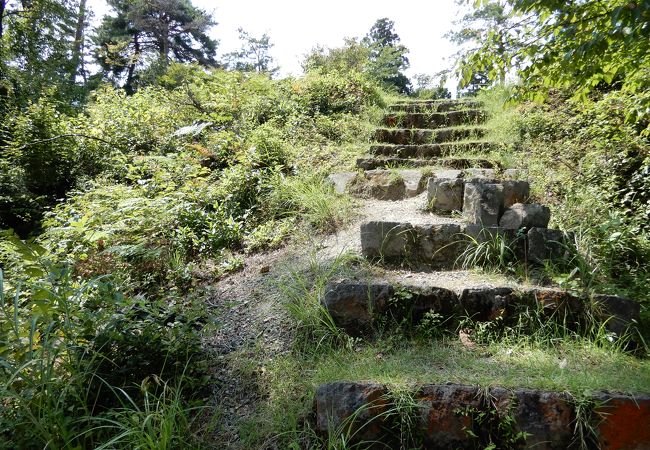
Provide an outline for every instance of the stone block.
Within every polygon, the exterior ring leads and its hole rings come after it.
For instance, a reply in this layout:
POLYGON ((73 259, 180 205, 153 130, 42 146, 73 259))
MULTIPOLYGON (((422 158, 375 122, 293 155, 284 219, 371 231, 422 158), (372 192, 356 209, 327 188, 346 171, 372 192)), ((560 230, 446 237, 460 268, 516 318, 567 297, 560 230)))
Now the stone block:
POLYGON ((516 203, 506 209, 499 221, 499 226, 506 229, 536 228, 546 228, 550 219, 550 208, 539 204, 530 204, 516 203))
POLYGON ((468 168, 463 171, 463 177, 467 180, 474 180, 478 181, 483 180, 486 182, 494 182, 496 179, 496 169, 472 168, 468 168))
POLYGON ((390 303, 388 310, 389 314, 398 320, 407 319, 410 323, 414 325, 420 322, 426 313, 430 312, 434 312, 439 314, 445 318, 450 318, 454 313, 458 298, 456 293, 446 288, 430 286, 419 287, 415 286, 409 286, 407 287, 397 287, 395 291, 407 293, 403 298, 395 297, 390 303))
POLYGON ((545 260, 560 259, 569 257, 569 250, 573 244, 573 237, 572 233, 567 233, 560 230, 533 227, 529 229, 527 234, 528 246, 528 259, 532 262, 541 263, 545 260))
POLYGON ((352 336, 359 336, 370 330, 374 313, 386 311, 390 299, 394 293, 394 289, 390 284, 382 282, 364 283, 357 281, 332 282, 326 286, 325 293, 322 301, 323 305, 329 312, 336 325, 342 328, 352 336))
POLYGON ((609 317, 605 325, 608 331, 614 332, 617 336, 623 336, 626 332, 631 331, 636 327, 640 319, 640 304, 635 301, 617 296, 607 295, 594 295, 592 299, 596 305, 602 307, 602 314, 609 317))
POLYGON ((354 442, 365 441, 374 441, 382 438, 384 425, 386 418, 385 412, 388 408, 387 391, 386 387, 375 383, 333 382, 319 386, 316 392, 314 404, 316 416, 316 431, 323 436, 339 431, 342 425, 349 425, 354 442), (352 423, 346 422, 352 419, 352 423))
POLYGON ((469 317, 473 320, 480 321, 488 321, 500 318, 506 318, 513 302, 514 298, 512 289, 505 287, 492 288, 490 287, 463 288, 459 298, 460 309, 459 314, 469 317))
POLYGON ((426 181, 423 176, 421 170, 413 170, 406 169, 398 171, 401 178, 402 178, 405 190, 405 197, 413 197, 423 192, 426 187, 426 181))
POLYGON ((461 211, 463 206, 464 186, 464 181, 459 178, 430 178, 428 181, 428 193, 427 198, 429 208, 435 211, 447 212, 456 211, 461 211))
POLYGON ((393 260, 406 257, 412 254, 416 239, 416 235, 413 226, 407 223, 376 221, 371 221, 362 224, 360 228, 361 238, 362 254, 367 257, 372 258, 382 258, 388 260, 393 260))
POLYGON ((420 426, 423 436, 423 447, 433 449, 475 449, 475 442, 469 439, 468 430, 472 429, 472 418, 470 414, 461 414, 471 408, 481 408, 481 402, 478 388, 473 386, 457 385, 423 385, 416 394, 416 398, 420 406, 420 426))
POLYGON ((549 288, 535 288, 530 291, 531 296, 533 297, 536 304, 541 310, 546 317, 551 318, 560 323, 564 323, 571 328, 575 328, 575 326, 584 323, 585 302, 583 298, 577 296, 567 291, 549 288))
POLYGON ((564 393, 549 392, 527 389, 518 389, 513 394, 516 400, 514 409, 512 413, 516 423, 517 431, 527 432, 526 448, 557 450, 569 449, 573 439, 575 416, 570 397, 564 393))
POLYGON ((464 190, 463 207, 463 215, 471 224, 480 224, 484 226, 497 226, 502 209, 503 201, 503 186, 499 184, 487 183, 466 182, 464 190))
POLYGON ((518 180, 503 180, 501 183, 503 187, 504 197, 504 207, 507 208, 517 203, 525 203, 530 196, 530 185, 528 181, 518 180))
POLYGON ((430 267, 442 269, 447 268, 452 268, 455 264, 463 249, 462 237, 460 234, 461 230, 461 226, 457 224, 441 224, 437 225, 419 226, 416 229, 417 242, 414 253, 416 262, 424 264, 430 267))
POLYGON ((599 445, 600 450, 645 450, 650 449, 650 395, 627 396, 620 394, 597 394, 594 399, 599 406, 595 409, 594 413, 604 419, 597 426, 599 445))
POLYGON ((348 188, 351 193, 358 196, 368 198, 375 198, 381 200, 399 200, 406 197, 406 188, 405 181, 400 173, 388 170, 376 169, 374 170, 368 170, 363 173, 358 175, 350 184, 348 188))
POLYGON ((328 181, 334 186, 334 190, 338 193, 341 194, 345 193, 349 185, 352 181, 357 176, 357 172, 345 172, 343 173, 335 173, 328 176, 328 181))

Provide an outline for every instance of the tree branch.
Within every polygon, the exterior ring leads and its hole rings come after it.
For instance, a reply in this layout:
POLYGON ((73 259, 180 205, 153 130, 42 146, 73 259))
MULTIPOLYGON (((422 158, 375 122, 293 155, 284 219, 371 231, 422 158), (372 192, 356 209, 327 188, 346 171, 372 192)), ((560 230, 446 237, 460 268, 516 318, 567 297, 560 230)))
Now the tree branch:
POLYGON ((23 150, 31 146, 49 142, 68 137, 80 137, 95 140, 115 147, 120 148, 120 146, 114 143, 95 136, 93 136, 77 133, 69 133, 55 136, 51 138, 43 139, 31 142, 23 145, 15 150, 19 151, 23 150))

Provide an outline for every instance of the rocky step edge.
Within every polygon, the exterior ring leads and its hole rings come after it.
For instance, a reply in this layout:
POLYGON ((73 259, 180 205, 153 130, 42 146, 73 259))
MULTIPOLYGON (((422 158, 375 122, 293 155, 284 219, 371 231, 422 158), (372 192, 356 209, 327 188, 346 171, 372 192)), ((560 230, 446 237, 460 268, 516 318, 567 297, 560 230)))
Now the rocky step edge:
MULTIPOLYGON (((474 178, 478 175, 494 178, 498 175, 496 171, 473 168, 462 170, 435 170, 430 168, 421 170, 407 169, 374 169, 361 172, 347 172, 331 174, 328 179, 338 193, 348 193, 359 198, 375 198, 381 200, 399 200, 416 196, 424 192, 431 185, 430 178, 438 180, 461 179, 466 177, 470 179, 474 178)), ((524 171, 515 169, 508 169, 498 174, 503 179, 514 179, 524 177, 528 174, 524 171)), ((524 195, 528 198, 528 190, 524 195)))
POLYGON ((410 408, 401 408, 399 399, 388 386, 379 383, 338 381, 321 385, 317 388, 313 404, 315 430, 324 437, 340 434, 343 429, 350 444, 365 443, 363 448, 403 448, 404 442, 426 449, 467 449, 486 448, 491 443, 500 448, 532 448, 540 450, 561 450, 582 448, 581 443, 593 448, 593 442, 583 442, 591 438, 601 450, 648 450, 650 446, 650 395, 642 394, 628 395, 609 392, 596 392, 588 394, 579 403, 568 393, 521 388, 509 389, 497 387, 483 388, 476 386, 453 384, 424 384, 411 387, 408 391, 414 402, 410 408), (580 436, 580 430, 591 430, 591 436, 580 436), (411 424, 405 436, 403 424, 411 424))
POLYGON ((461 110, 445 112, 391 113, 384 116, 382 122, 384 126, 391 128, 413 128, 426 129, 448 127, 463 125, 478 124, 485 122, 487 115, 485 111, 480 109, 465 109, 461 110))
POLYGON ((355 166, 359 169, 364 170, 370 170, 386 168, 403 167, 409 167, 414 168, 432 166, 437 166, 458 169, 463 169, 475 167, 482 168, 499 168, 499 164, 494 161, 478 157, 459 157, 437 158, 421 159, 394 157, 386 157, 362 156, 356 160, 355 166))
POLYGON ((483 107, 483 103, 477 101, 457 100, 435 100, 433 101, 415 101, 395 103, 395 104, 389 106, 389 111, 396 112, 402 111, 405 112, 431 112, 445 112, 469 109, 479 109, 483 107))
POLYGON ((440 326, 454 331, 462 321, 482 322, 493 321, 502 327, 516 325, 520 314, 535 311, 545 322, 550 321, 566 326, 575 331, 586 330, 590 327, 603 324, 613 339, 624 336, 632 349, 635 345, 637 325, 639 321, 640 305, 635 301, 617 296, 595 294, 588 297, 553 288, 522 286, 496 286, 482 285, 452 289, 425 282, 390 282, 378 279, 370 280, 343 279, 330 282, 326 287, 322 302, 336 325, 351 336, 371 336, 372 332, 388 320, 415 327, 426 317, 435 314, 440 326))
POLYGON ((461 155, 466 153, 485 152, 499 148, 499 144, 493 142, 483 141, 461 141, 459 142, 451 142, 436 144, 422 144, 418 145, 414 144, 401 145, 387 144, 374 144, 370 146, 368 154, 378 156, 386 156, 404 158, 435 158, 453 155, 461 155))
POLYGON ((374 142, 402 145, 412 145, 440 143, 473 139, 481 139, 486 133, 486 129, 481 126, 464 126, 458 127, 439 128, 434 130, 430 129, 400 128, 379 128, 374 131, 374 142))
POLYGON ((453 269, 463 265, 465 255, 471 252, 479 244, 502 239, 514 259, 532 264, 542 264, 546 261, 555 260, 569 260, 574 251, 574 237, 572 233, 553 229, 535 227, 528 229, 508 229, 500 227, 486 227, 475 224, 453 223, 436 223, 426 224, 403 221, 392 221, 372 220, 360 224, 361 246, 363 256, 373 261, 390 266, 406 267, 412 270, 453 269))
MULTIPOLYGON (((365 257, 391 264, 395 263, 417 269, 437 268, 450 269, 462 264, 464 255, 471 254, 472 249, 481 244, 503 240, 512 256, 518 260, 534 263, 542 263, 547 260, 569 258, 573 250, 573 234, 547 228, 550 218, 550 209, 540 204, 525 204, 529 196, 530 186, 526 180, 491 180, 492 171, 473 169, 472 173, 479 176, 468 178, 429 178, 429 187, 441 180, 451 182, 453 189, 442 191, 437 187, 433 195, 428 191, 428 206, 435 210, 458 211, 461 207, 463 221, 432 215, 425 215, 415 211, 401 215, 398 220, 372 220, 362 223, 360 228, 362 253, 365 257)), ((453 175, 463 172, 447 171, 453 175)))

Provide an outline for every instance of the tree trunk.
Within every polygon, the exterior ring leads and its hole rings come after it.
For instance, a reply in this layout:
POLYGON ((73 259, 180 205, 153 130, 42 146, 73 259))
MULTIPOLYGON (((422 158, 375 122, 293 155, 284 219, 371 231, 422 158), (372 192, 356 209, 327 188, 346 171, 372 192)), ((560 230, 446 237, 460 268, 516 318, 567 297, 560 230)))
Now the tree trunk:
POLYGON ((86 13, 86 0, 80 0, 77 21, 75 37, 72 54, 72 70, 70 76, 70 84, 74 84, 76 81, 76 77, 80 72, 86 82, 86 75, 83 69, 83 60, 84 36, 86 13))
POLYGON ((135 67, 139 57, 140 51, 140 47, 139 36, 136 32, 133 37, 134 47, 134 54, 132 58, 131 62, 128 68, 127 79, 124 87, 126 92, 130 95, 136 91, 133 86, 135 67))
POLYGON ((2 41, 4 26, 4 14, 6 6, 7 1, 5 0, 0 0, 0 46, 2 41))

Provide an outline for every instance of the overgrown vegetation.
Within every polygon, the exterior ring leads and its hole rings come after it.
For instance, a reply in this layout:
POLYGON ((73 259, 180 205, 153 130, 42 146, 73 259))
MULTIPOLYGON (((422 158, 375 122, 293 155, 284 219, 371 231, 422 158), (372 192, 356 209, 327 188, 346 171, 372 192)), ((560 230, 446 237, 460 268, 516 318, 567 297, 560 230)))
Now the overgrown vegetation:
POLYGON ((60 113, 54 99, 44 97, 6 124, 11 139, 4 154, 2 226, 17 230, 4 232, 0 247, 4 269, 2 336, 2 395, 9 400, 1 417, 3 437, 9 448, 129 447, 174 448, 198 445, 195 402, 203 404, 209 356, 199 342, 202 334, 210 331, 208 314, 198 289, 201 279, 214 279, 241 266, 245 253, 277 247, 301 226, 319 232, 334 230, 349 218, 350 200, 335 193, 324 178, 328 168, 346 164, 346 153, 334 155, 324 145, 358 146, 366 136, 366 122, 382 102, 381 90, 360 73, 309 74, 299 79, 270 80, 267 75, 204 69, 171 64, 158 86, 142 88, 130 96, 108 85, 96 91, 87 107, 78 113, 60 113))
MULTIPOLYGON (((115 16, 104 18, 89 52, 86 1, 35 0, 28 2, 0 2, 0 391, 0 448, 206 448, 219 432, 219 408, 210 408, 208 382, 213 362, 201 340, 215 329, 205 302, 204 286, 242 267, 250 253, 277 248, 304 229, 308 233, 331 233, 347 222, 354 209, 351 199, 336 193, 325 177, 336 168, 348 168, 363 151, 385 106, 411 92, 406 49, 388 18, 378 20, 364 39, 348 39, 341 49, 316 48, 305 58, 303 77, 276 79, 269 35, 256 38, 241 30, 242 50, 226 56, 229 70, 217 68, 216 43, 207 34, 214 19, 187 1, 110 0, 115 16), (90 57, 100 65, 91 74, 90 57)), ((528 282, 534 280, 589 294, 596 292, 629 296, 642 304, 641 335, 612 336, 595 310, 580 322, 557 320, 538 310, 522 309, 516 321, 477 321, 470 317, 445 318, 431 311, 415 324, 409 310, 410 293, 399 290, 391 301, 396 316, 376 322, 370 339, 353 338, 337 327, 321 301, 327 281, 344 276, 367 277, 370 268, 352 252, 330 260, 302 256, 273 287, 281 292, 296 335, 291 349, 272 360, 257 381, 263 394, 258 413, 239 428, 241 445, 247 448, 351 448, 354 431, 348 422, 326 438, 311 431, 308 415, 315 386, 327 381, 372 379, 392 386, 387 402, 397 446, 416 447, 420 441, 414 426, 418 406, 406 389, 413 384, 442 382, 565 390, 576 394, 578 442, 591 440, 590 405, 579 396, 586 390, 648 391, 650 374, 646 347, 650 309, 650 147, 648 131, 648 4, 644 2, 479 1, 451 37, 460 44, 479 43, 480 50, 464 50, 458 69, 467 94, 477 94, 489 113, 486 142, 503 144, 490 155, 505 167, 526 168, 533 182, 533 197, 552 208, 553 225, 577 236, 570 258, 542 267, 521 267, 506 238, 476 239, 462 258, 465 268, 502 272, 528 282), (510 70, 520 77, 513 86, 503 86, 510 70)), ((479 439, 484 445, 517 446, 524 438, 505 422, 477 410, 464 411, 490 431, 479 439)), ((421 75, 412 94, 421 99, 450 98, 450 93, 431 76, 421 75)), ((254 365, 255 351, 239 363, 254 365)))

